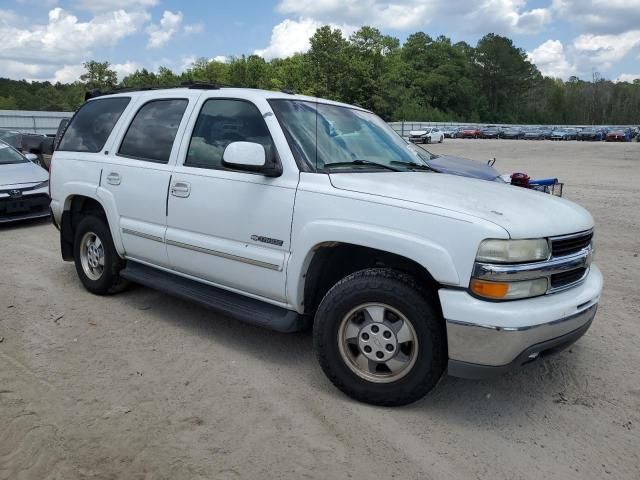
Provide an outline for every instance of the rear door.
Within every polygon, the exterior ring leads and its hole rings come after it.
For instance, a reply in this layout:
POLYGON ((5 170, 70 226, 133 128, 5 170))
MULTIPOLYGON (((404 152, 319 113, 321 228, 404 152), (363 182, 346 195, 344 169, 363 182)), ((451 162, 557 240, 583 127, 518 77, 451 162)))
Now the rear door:
POLYGON ((100 194, 110 198, 115 202, 119 217, 118 226, 127 258, 162 267, 168 266, 165 238, 167 209, 167 195, 179 145, 187 120, 200 93, 195 91, 176 90, 149 94, 140 96, 130 110, 112 147, 105 160, 100 186, 100 194))

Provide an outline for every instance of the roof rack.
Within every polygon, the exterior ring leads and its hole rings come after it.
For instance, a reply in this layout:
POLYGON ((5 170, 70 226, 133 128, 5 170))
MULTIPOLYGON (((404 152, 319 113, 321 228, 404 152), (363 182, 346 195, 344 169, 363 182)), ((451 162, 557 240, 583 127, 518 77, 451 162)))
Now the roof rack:
POLYGON ((220 89, 222 85, 201 81, 188 80, 181 82, 180 86, 192 89, 220 89))
POLYGON ((164 86, 152 86, 130 87, 116 87, 108 91, 104 92, 98 89, 94 89, 90 90, 85 93, 85 101, 101 96, 109 95, 132 92, 145 91, 159 90, 177 88, 200 89, 209 90, 222 88, 222 85, 207 82, 187 80, 180 83, 180 85, 164 86))
POLYGON ((281 92, 286 94, 295 95, 295 91, 294 90, 285 88, 286 89, 282 89, 281 92))

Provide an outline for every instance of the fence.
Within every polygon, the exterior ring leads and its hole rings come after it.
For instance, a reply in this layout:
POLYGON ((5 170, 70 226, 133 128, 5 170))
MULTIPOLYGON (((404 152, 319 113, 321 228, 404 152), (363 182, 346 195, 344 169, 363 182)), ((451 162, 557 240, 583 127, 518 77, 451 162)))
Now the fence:
POLYGON ((32 111, 8 110, 0 110, 0 129, 17 130, 15 131, 44 134, 55 134, 61 119, 71 117, 74 112, 54 112, 32 111))
MULTIPOLYGON (((484 123, 467 123, 445 122, 421 122, 404 121, 400 122, 389 122, 389 125, 399 134, 403 137, 408 137, 411 130, 421 130, 428 127, 475 127, 484 128, 490 124, 484 123)), ((498 123, 493 125, 505 128, 514 127, 534 127, 537 125, 506 124, 498 123)), ((557 125, 556 128, 578 128, 593 127, 593 125, 557 125)), ((633 125, 611 125, 611 127, 622 128, 633 128, 638 127, 633 125)))

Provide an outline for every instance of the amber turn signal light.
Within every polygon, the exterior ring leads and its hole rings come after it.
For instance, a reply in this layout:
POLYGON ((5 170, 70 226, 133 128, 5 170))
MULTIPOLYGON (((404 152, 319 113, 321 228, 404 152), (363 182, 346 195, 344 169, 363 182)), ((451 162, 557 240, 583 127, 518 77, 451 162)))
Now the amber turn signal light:
POLYGON ((475 279, 473 279, 470 284, 470 288, 472 292, 479 296, 495 299, 503 299, 507 294, 509 290, 509 284, 506 283, 492 282, 475 279))

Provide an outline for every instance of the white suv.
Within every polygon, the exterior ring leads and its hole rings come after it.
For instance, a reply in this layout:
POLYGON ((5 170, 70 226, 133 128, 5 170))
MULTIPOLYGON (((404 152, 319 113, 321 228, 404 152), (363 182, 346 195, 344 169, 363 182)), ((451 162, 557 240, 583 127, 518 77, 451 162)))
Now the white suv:
POLYGON ((358 400, 381 405, 400 405, 416 400, 433 388, 447 368, 450 375, 475 378, 502 372, 573 343, 588 329, 594 317, 602 286, 601 272, 591 263, 593 218, 582 208, 561 198, 500 183, 437 173, 427 167, 428 153, 404 141, 383 120, 362 108, 286 93, 196 85, 186 88, 117 92, 90 99, 74 115, 53 157, 51 181, 53 219, 61 231, 62 257, 74 261, 82 283, 93 294, 116 293, 131 281, 200 303, 241 320, 287 333, 312 326, 316 351, 323 370, 337 387, 358 400))

